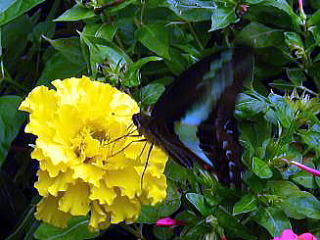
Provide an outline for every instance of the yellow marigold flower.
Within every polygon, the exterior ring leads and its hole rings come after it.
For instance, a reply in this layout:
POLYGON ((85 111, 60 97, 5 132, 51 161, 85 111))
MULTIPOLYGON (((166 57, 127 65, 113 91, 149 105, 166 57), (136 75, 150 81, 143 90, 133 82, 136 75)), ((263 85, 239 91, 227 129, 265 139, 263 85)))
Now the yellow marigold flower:
POLYGON ((118 223, 122 221, 134 222, 138 216, 142 205, 147 204, 153 205, 163 200, 166 196, 166 179, 163 173, 167 158, 161 150, 155 147, 152 151, 147 163, 147 156, 150 145, 142 141, 140 137, 130 136, 138 133, 131 130, 133 125, 131 118, 133 114, 139 111, 138 104, 126 94, 119 91, 108 84, 92 81, 87 77, 52 81, 55 88, 55 90, 42 86, 36 87, 21 104, 20 110, 30 112, 30 121, 24 130, 37 136, 36 144, 31 157, 39 161, 38 181, 34 184, 42 198, 37 207, 36 218, 60 227, 65 227, 69 217, 90 214, 90 221, 89 225, 91 229, 102 229, 113 223, 118 223))

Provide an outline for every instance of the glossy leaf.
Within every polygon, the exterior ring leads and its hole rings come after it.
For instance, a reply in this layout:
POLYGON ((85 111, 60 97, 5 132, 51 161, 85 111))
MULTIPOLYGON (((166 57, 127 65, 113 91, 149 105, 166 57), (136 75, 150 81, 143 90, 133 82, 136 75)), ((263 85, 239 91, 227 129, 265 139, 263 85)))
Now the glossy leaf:
POLYGON ((211 27, 209 31, 214 31, 220 29, 222 29, 233 23, 237 21, 237 16, 235 12, 235 7, 233 6, 229 7, 218 7, 215 9, 213 11, 211 18, 211 27))
POLYGON ((81 75, 85 69, 85 66, 77 63, 78 62, 71 62, 65 57, 60 53, 56 53, 51 57, 47 61, 45 66, 37 83, 39 85, 49 85, 49 84, 52 80, 70 77, 77 76, 81 75))
POLYGON ((252 235, 251 234, 249 230, 243 225, 239 222, 238 222, 236 218, 233 217, 221 209, 219 208, 215 211, 215 215, 217 218, 219 223, 224 229, 228 230, 228 232, 231 237, 232 238, 236 238, 234 237, 251 240, 256 239, 256 237, 252 235))
POLYGON ((284 229, 291 229, 291 224, 289 220, 283 211, 279 208, 270 207, 268 208, 261 208, 259 209, 254 217, 254 220, 259 224, 268 230, 269 233, 274 237, 280 235, 284 229))
POLYGON ((84 59, 83 59, 80 45, 80 41, 78 37, 63 38, 52 40, 48 38, 44 37, 52 46, 71 62, 77 63, 80 65, 85 65, 84 59))
POLYGON ((17 135, 24 120, 26 115, 20 111, 17 110, 22 100, 19 96, 2 96, 0 99, 0 164, 1 166, 6 157, 12 142, 17 135))
POLYGON ((160 96, 161 96, 165 89, 164 85, 163 85, 159 83, 152 83, 146 86, 141 89, 141 101, 146 105, 151 105, 155 104, 160 96))
POLYGON ((286 0, 279 0, 275 1, 271 0, 246 0, 243 2, 251 7, 246 16, 248 18, 252 21, 258 21, 262 23, 277 27, 285 29, 289 29, 287 28, 298 30, 301 22, 300 18, 295 13, 291 6, 290 6, 286 0))
POLYGON ((46 0, 2 0, 0 3, 0 27, 16 18, 20 16, 27 11, 37 5, 45 1, 46 0))
POLYGON ((152 24, 150 25, 146 25, 138 29, 135 33, 138 40, 146 47, 153 52, 154 52, 160 56, 165 58, 170 59, 169 50, 169 33, 166 27, 161 24, 152 24))
POLYGON ((233 210, 233 215, 236 215, 251 212, 257 209, 258 208, 258 204, 257 200, 255 196, 250 194, 246 194, 248 195, 245 195, 234 205, 233 210))
POLYGON ((204 216, 208 216, 210 214, 210 210, 208 205, 207 204, 204 196, 199 194, 193 193, 187 193, 186 195, 186 199, 204 216))
POLYGON ((168 4, 170 9, 176 13, 176 15, 183 19, 187 21, 202 21, 209 20, 211 17, 213 12, 216 8, 216 6, 215 2, 211 1, 189 0, 166 0, 168 4))
POLYGON ((68 227, 63 229, 55 227, 51 225, 45 224, 44 223, 39 226, 34 235, 36 239, 43 240, 51 239, 68 240, 72 240, 77 239, 81 240, 86 239, 92 239, 98 236, 100 234, 97 232, 91 232, 88 230, 88 226, 89 220, 85 217, 73 217, 68 223, 68 227))
POLYGON ((76 4, 70 9, 65 12, 60 16, 53 21, 59 22, 68 21, 77 21, 94 17, 95 16, 94 12, 90 9, 84 7, 80 5, 76 4))
POLYGON ((252 170, 255 174, 261 178, 271 178, 273 174, 271 170, 266 162, 257 157, 254 157, 252 163, 252 170))
POLYGON ((276 47, 280 47, 283 43, 283 30, 271 28, 257 22, 252 22, 242 29, 240 33, 238 34, 237 39, 238 42, 247 44, 255 48, 276 47))
POLYGON ((320 219, 320 201, 310 193, 304 191, 300 191, 300 189, 294 184, 288 181, 270 181, 267 186, 271 191, 271 193, 281 197, 282 201, 279 203, 288 216, 291 216, 297 219, 302 219, 307 217, 311 218, 320 219))

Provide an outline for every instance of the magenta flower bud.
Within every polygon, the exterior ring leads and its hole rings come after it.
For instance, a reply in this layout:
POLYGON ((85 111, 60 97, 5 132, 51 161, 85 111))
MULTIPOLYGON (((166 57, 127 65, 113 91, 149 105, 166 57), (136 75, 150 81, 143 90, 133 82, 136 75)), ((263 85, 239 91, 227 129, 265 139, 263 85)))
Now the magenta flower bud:
POLYGON ((299 235, 298 239, 301 240, 317 240, 317 238, 313 235, 310 233, 304 233, 300 235, 299 235))
POLYGON ((294 233, 291 229, 286 229, 282 232, 281 236, 276 237, 271 240, 317 240, 317 238, 313 235, 310 233, 304 233, 300 235, 299 236, 294 233))
POLYGON ((319 178, 320 174, 320 171, 317 170, 306 166, 300 163, 293 161, 291 161, 292 164, 298 167, 303 170, 308 172, 314 175, 314 176, 318 176, 319 178))
POLYGON ((186 224, 182 221, 176 220, 169 217, 165 217, 167 218, 162 218, 158 220, 157 219, 156 226, 163 227, 177 226, 181 225, 185 225, 186 224))

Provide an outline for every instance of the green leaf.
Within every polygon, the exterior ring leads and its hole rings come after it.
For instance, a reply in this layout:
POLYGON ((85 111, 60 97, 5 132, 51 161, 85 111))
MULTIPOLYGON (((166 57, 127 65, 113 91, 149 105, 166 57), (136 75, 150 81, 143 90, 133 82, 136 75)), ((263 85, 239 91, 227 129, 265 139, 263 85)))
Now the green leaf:
MULTIPOLYGON (((139 85, 140 83, 140 69, 146 64, 153 61, 161 61, 162 59, 163 58, 149 56, 151 57, 140 58, 137 62, 128 65, 130 66, 127 67, 127 71, 125 74, 125 78, 123 82, 122 80, 122 86, 130 87, 134 87, 139 85)), ((150 105, 155 103, 156 102, 150 103, 144 103, 144 101, 142 98, 142 102, 147 105, 150 105)), ((163 90, 159 89, 158 89, 162 94, 163 90)), ((158 98, 161 94, 157 97, 158 98)))
POLYGON ((32 32, 28 34, 28 40, 29 40, 35 43, 40 43, 43 35, 48 37, 52 37, 54 35, 55 29, 55 23, 54 23, 50 21, 46 21, 38 23, 35 27, 34 27, 32 32))
POLYGON ((27 11, 37 5, 45 1, 46 0, 1 0, 0 3, 0 27, 14 19, 20 16, 27 11))
POLYGON ((316 26, 320 24, 320 9, 318 10, 314 13, 312 15, 308 20, 307 22, 308 26, 316 26))
MULTIPOLYGON (((309 30, 312 34, 317 45, 319 46, 320 44, 320 27, 318 26, 313 26, 309 28, 309 30)), ((320 57, 316 57, 314 61, 317 61, 319 58, 320 57)))
POLYGON ((268 105, 267 107, 266 101, 262 98, 264 97, 253 94, 251 95, 248 91, 248 95, 247 93, 243 93, 239 94, 235 112, 236 116, 245 119, 256 115, 267 110, 268 105))
POLYGON ((279 47, 283 46, 283 30, 275 29, 266 26, 260 23, 254 22, 252 22, 245 27, 244 27, 238 35, 236 39, 236 41, 241 43, 246 44, 255 48, 275 47, 279 47))
POLYGON ((210 1, 190 0, 167 0, 168 5, 169 3, 169 8, 176 13, 176 15, 183 19, 187 21, 194 22, 209 20, 211 18, 212 14, 216 7, 216 5, 214 1, 210 1))
POLYGON ((172 181, 180 183, 184 183, 191 174, 189 169, 183 167, 179 164, 172 160, 169 160, 166 165, 166 168, 165 173, 166 177, 172 181))
POLYGON ((111 69, 112 73, 116 75, 116 77, 120 77, 119 71, 125 68, 133 62, 125 52, 115 44, 113 42, 109 42, 104 39, 90 35, 91 34, 86 34, 88 28, 84 28, 83 33, 80 33, 81 40, 86 44, 89 50, 90 54, 90 63, 91 69, 93 74, 96 74, 98 70, 98 66, 105 62, 110 69, 111 69))
POLYGON ((95 34, 96 37, 102 38, 108 41, 112 41, 113 38, 117 31, 118 27, 110 24, 102 24, 97 30, 95 34))
POLYGON ((255 174, 261 178, 265 179, 266 178, 271 178, 273 174, 267 163, 259 158, 258 157, 254 157, 252 163, 252 170, 255 174))
POLYGON ((217 208, 215 212, 215 216, 217 217, 219 223, 226 231, 231 237, 231 239, 240 238, 248 240, 255 239, 256 239, 256 237, 250 234, 249 229, 248 229, 243 225, 234 217, 229 214, 223 210, 219 208, 217 208))
POLYGON ((62 79, 70 77, 80 76, 84 71, 86 66, 82 64, 82 65, 76 62, 71 62, 64 56, 60 53, 56 53, 48 59, 39 79, 37 83, 37 85, 46 85, 48 86, 52 80, 58 79, 62 79))
POLYGON ((19 96, 2 96, 0 99, 0 167, 4 161, 6 157, 11 144, 14 139, 17 135, 23 122, 24 122, 26 115, 20 111, 17 110, 22 100, 19 96))
POLYGON ((34 235, 36 239, 42 240, 46 240, 50 239, 53 240, 57 239, 62 240, 71 240, 78 239, 76 240, 88 239, 92 239, 100 235, 99 234, 98 232, 90 232, 88 229, 88 224, 89 220, 85 217, 74 217, 70 219, 68 223, 68 227, 63 229, 55 227, 51 225, 42 223, 38 228, 35 233, 34 235))
POLYGON ((306 81, 306 76, 304 74, 303 70, 299 68, 293 68, 295 69, 289 68, 286 69, 287 75, 288 77, 291 82, 295 84, 295 86, 301 86, 304 81, 306 81))
POLYGON ((272 195, 274 194, 282 198, 282 201, 280 203, 281 208, 285 211, 288 216, 298 219, 309 218, 320 219, 320 201, 310 193, 302 191, 294 184, 288 181, 268 181, 267 187, 272 195))
POLYGON ((169 33, 166 27, 162 24, 151 24, 149 25, 145 25, 137 29, 135 33, 136 38, 147 48, 151 51, 155 52, 158 55, 167 59, 170 59, 169 50, 169 33))
POLYGON ((313 183, 313 177, 310 173, 302 171, 300 171, 300 172, 292 176, 291 177, 290 179, 296 183, 305 187, 306 188, 311 188, 309 189, 315 188, 314 184, 313 183))
POLYGON ((309 218, 320 219, 320 201, 314 196, 310 193, 301 191, 301 192, 291 196, 287 197, 282 205, 286 204, 286 208, 289 213, 293 213, 295 212, 301 215, 305 216, 305 218, 309 218))
POLYGON ((155 104, 160 96, 161 96, 165 89, 164 85, 159 83, 151 83, 141 89, 141 100, 144 105, 151 105, 155 104))
POLYGON ((186 198, 202 215, 203 216, 208 216, 210 214, 211 210, 207 204, 204 196, 200 194, 194 193, 188 193, 186 194, 186 198))
POLYGON ((21 55, 26 48, 28 41, 26 37, 33 29, 34 25, 31 19, 27 15, 23 15, 13 21, 2 28, 2 48, 7 50, 3 52, 7 68, 10 72, 11 69, 16 69, 17 65, 21 55))
POLYGON ((206 221, 206 219, 200 220, 199 218, 199 221, 194 223, 194 224, 186 226, 181 234, 181 239, 186 240, 205 239, 204 236, 206 236, 206 234, 212 232, 212 227, 206 221))
POLYGON ((54 48, 58 51, 71 62, 76 63, 80 65, 85 65, 81 50, 80 42, 78 37, 62 38, 54 40, 52 40, 46 37, 44 37, 52 46, 54 48))
POLYGON ((209 31, 214 31, 220 29, 222 29, 226 27, 232 23, 236 22, 238 19, 238 18, 235 12, 235 7, 233 6, 229 7, 218 7, 215 9, 213 11, 211 18, 211 27, 209 31))
POLYGON ((246 0, 242 3, 250 6, 249 10, 245 16, 245 17, 250 19, 252 21, 256 21, 284 29, 293 29, 299 31, 301 22, 299 16, 295 14, 292 8, 287 2, 286 0, 276 0, 278 1, 270 0, 246 0))
POLYGON ((303 54, 304 50, 304 45, 300 36, 300 35, 294 32, 285 32, 284 34, 285 38, 285 42, 290 49, 293 50, 297 50, 298 52, 298 54, 303 54))
POLYGON ((60 16, 54 20, 55 22, 72 21, 77 21, 94 17, 95 15, 95 13, 91 9, 83 7, 83 6, 76 4, 70 9, 69 9, 60 16))
POLYGON ((172 228, 160 227, 154 227, 153 229, 153 233, 156 238, 160 240, 169 240, 173 238, 175 234, 174 233, 173 229, 172 228))
POLYGON ((258 177, 250 171, 251 172, 247 171, 249 172, 246 172, 243 179, 246 184, 250 187, 250 189, 257 193, 259 193, 264 190, 263 189, 265 186, 265 181, 258 177))
POLYGON ((246 194, 248 195, 244 195, 234 206, 233 209, 233 215, 236 215, 251 212, 257 209, 258 207, 257 200, 255 196, 251 194, 246 194))
POLYGON ((273 106, 274 109, 274 113, 278 120, 284 128, 290 128, 294 122, 295 116, 295 112, 292 108, 287 101, 289 100, 284 97, 280 96, 276 94, 271 93, 268 97, 273 106))
POLYGON ((163 217, 166 217, 172 214, 179 209, 181 202, 180 198, 181 196, 177 188, 172 181, 168 181, 167 193, 167 197, 165 201, 161 204, 159 204, 155 206, 143 206, 139 217, 137 221, 139 223, 144 223, 153 224, 159 219, 163 217))
POLYGON ((316 124, 306 131, 301 131, 299 135, 301 136, 302 142, 308 145, 308 147, 312 149, 316 152, 317 156, 320 156, 320 151, 319 147, 320 143, 320 125, 316 124))
POLYGON ((269 207, 267 208, 261 208, 259 209, 254 217, 255 221, 266 229, 267 229, 270 234, 274 237, 275 237, 281 234, 284 229, 292 229, 291 224, 289 220, 285 214, 282 210, 278 208, 269 207))

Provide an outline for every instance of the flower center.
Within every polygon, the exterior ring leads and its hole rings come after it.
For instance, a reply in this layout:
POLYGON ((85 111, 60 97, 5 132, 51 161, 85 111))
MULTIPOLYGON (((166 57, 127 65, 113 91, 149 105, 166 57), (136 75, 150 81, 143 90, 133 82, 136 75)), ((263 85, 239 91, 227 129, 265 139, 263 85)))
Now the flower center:
POLYGON ((108 144, 111 140, 111 139, 107 132, 102 129, 98 129, 98 130, 86 127, 79 131, 78 135, 73 139, 72 144, 75 154, 80 161, 84 163, 98 165, 102 166, 108 155, 111 149, 112 144, 108 144))

